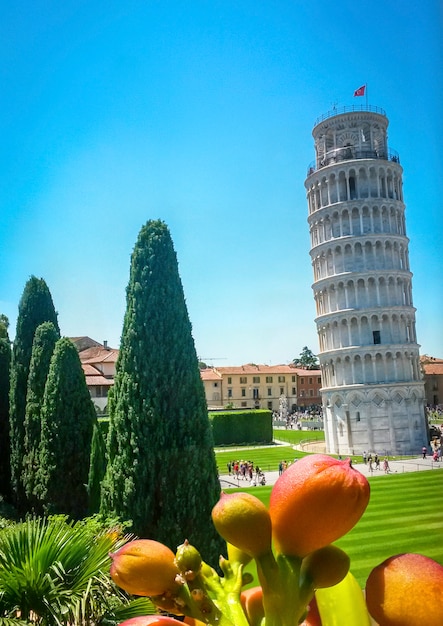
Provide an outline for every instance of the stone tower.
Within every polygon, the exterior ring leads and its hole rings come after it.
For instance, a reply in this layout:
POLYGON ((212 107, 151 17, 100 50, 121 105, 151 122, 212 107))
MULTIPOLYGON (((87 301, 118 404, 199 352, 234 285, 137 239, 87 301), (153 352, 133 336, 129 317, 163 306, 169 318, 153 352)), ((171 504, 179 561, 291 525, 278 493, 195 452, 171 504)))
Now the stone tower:
POLYGON ((424 407, 424 387, 420 368, 409 264, 402 185, 402 169, 397 153, 388 147, 387 138, 388 119, 382 108, 363 106, 331 111, 317 120, 313 130, 316 158, 309 168, 305 185, 307 192, 311 246, 310 252, 314 276, 313 289, 317 315, 316 322, 319 341, 319 358, 322 375, 322 394, 327 451, 338 454, 357 454, 366 451, 381 454, 418 454, 428 439, 424 407))

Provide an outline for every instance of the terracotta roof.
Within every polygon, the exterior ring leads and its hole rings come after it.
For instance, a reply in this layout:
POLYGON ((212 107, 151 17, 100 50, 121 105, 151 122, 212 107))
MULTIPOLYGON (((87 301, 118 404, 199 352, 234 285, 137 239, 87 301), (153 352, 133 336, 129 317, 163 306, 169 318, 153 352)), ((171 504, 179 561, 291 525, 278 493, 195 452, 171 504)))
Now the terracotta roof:
POLYGON ((92 365, 90 364, 82 363, 82 368, 85 374, 85 376, 102 376, 102 373, 96 368, 92 365))
POLYGON ((114 385, 114 381, 115 380, 106 378, 100 375, 94 375, 90 376, 86 375, 85 377, 86 379, 86 383, 88 387, 95 386, 110 386, 114 385))
POLYGON ((226 367, 216 367, 215 369, 223 375, 232 374, 237 374, 241 375, 246 374, 262 374, 266 375, 273 374, 311 375, 321 375, 321 370, 306 370, 301 368, 297 368, 290 365, 281 365, 247 364, 242 366, 226 367))
POLYGON ((119 350, 108 348, 110 349, 105 348, 102 346, 94 346, 96 347, 91 347, 84 350, 79 353, 80 359, 82 363, 96 363, 107 362, 114 363, 117 361, 119 350))
POLYGON ((422 363, 423 369, 425 374, 428 375, 443 375, 443 360, 441 360, 437 362, 426 363, 422 363))
POLYGON ((93 346, 101 346, 103 345, 87 336, 82 336, 78 337, 71 337, 69 338, 74 344, 79 352, 84 350, 93 346))
POLYGON ((200 375, 202 380, 214 380, 218 381, 222 378, 221 374, 216 371, 212 368, 207 368, 205 369, 201 369, 200 371, 200 375))

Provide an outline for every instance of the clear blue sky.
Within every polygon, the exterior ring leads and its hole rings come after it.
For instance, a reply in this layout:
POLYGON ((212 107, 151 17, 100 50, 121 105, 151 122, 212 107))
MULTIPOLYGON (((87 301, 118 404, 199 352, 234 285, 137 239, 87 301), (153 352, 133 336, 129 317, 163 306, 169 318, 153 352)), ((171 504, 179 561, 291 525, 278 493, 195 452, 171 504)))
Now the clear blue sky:
POLYGON ((364 98, 353 98, 353 91, 367 82, 369 104, 385 108, 389 119, 389 145, 398 151, 404 171, 404 191, 418 337, 422 352, 443 358, 442 169, 442 17, 439 0, 415 3, 398 0, 344 0, 340 2, 264 0, 117 1, 80 0, 18 0, 2 3, 0 63, 2 86, 0 98, 1 219, 0 238, 0 311, 9 316, 14 337, 18 303, 29 275, 44 277, 51 291, 64 336, 88 335, 117 347, 121 333, 130 256, 140 228, 150 218, 167 222, 175 245, 198 355, 212 364, 235 365, 250 362, 274 364, 290 362, 306 346, 318 352, 304 184, 307 166, 314 157, 312 130, 316 117, 336 106, 364 104, 364 98))

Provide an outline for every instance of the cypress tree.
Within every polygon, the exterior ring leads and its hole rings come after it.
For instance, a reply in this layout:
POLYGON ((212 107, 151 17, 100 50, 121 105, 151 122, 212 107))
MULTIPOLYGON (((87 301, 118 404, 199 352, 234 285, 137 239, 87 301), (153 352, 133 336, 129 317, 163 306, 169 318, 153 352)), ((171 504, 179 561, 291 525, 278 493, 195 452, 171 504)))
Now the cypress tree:
POLYGON ((204 558, 217 563, 223 545, 212 524, 211 510, 219 498, 220 490, 205 397, 175 252, 168 228, 162 221, 149 221, 141 230, 132 255, 129 283, 127 289, 127 304, 114 386, 108 403, 110 418, 108 441, 108 465, 102 491, 102 513, 116 515, 125 520, 131 520, 135 534, 163 542, 174 550, 186 538, 201 551, 204 558))
POLYGON ((11 370, 10 403, 10 426, 11 482, 15 503, 22 510, 26 504, 26 500, 21 480, 23 467, 22 463, 24 452, 24 426, 27 386, 30 362, 35 331, 40 324, 46 321, 51 321, 59 333, 57 318, 50 292, 44 280, 31 276, 26 284, 20 301, 16 329, 16 334, 13 348, 11 370))
POLYGON ((80 519, 88 514, 88 499, 87 488, 93 425, 96 418, 94 406, 91 400, 77 350, 72 342, 67 338, 62 338, 57 341, 51 361, 44 394, 41 425, 41 440, 39 458, 39 468, 37 473, 35 491, 39 498, 46 514, 63 513, 75 519, 80 519))
POLYGON ((8 332, 9 321, 7 317, 2 314, 0 317, 0 484, 1 494, 8 502, 11 498, 10 481, 10 450, 9 427, 9 386, 11 355, 11 350, 8 332))
POLYGON ((100 501, 101 485, 106 469, 106 443, 97 417, 94 422, 91 449, 90 465, 88 481, 89 513, 91 515, 99 512, 100 506, 100 501))
POLYGON ((26 408, 24 426, 24 452, 22 480, 28 503, 28 508, 32 508, 38 512, 38 502, 34 494, 35 477, 38 466, 38 460, 41 430, 41 413, 45 387, 52 355, 57 341, 60 337, 59 333, 52 322, 44 322, 38 326, 35 332, 30 363, 26 401, 26 408))

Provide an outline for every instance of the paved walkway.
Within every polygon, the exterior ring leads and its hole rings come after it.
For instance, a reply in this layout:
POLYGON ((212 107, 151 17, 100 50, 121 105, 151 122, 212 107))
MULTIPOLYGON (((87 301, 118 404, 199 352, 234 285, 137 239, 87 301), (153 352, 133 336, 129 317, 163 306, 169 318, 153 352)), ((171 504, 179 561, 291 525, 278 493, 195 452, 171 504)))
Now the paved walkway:
MULTIPOLYGON (((386 475, 383 469, 383 458, 381 456, 380 469, 371 471, 368 464, 361 463, 354 463, 353 467, 367 477, 378 476, 385 476, 394 473, 399 473, 423 471, 431 470, 436 471, 443 468, 443 462, 433 462, 431 455, 424 459, 420 456, 415 458, 404 460, 396 460, 394 457, 389 459, 390 472, 386 475)), ((250 487, 249 480, 237 479, 234 475, 223 474, 219 477, 222 488, 239 487, 250 487)), ((273 485, 279 477, 278 469, 275 471, 268 471, 264 472, 267 485, 273 485)))

